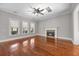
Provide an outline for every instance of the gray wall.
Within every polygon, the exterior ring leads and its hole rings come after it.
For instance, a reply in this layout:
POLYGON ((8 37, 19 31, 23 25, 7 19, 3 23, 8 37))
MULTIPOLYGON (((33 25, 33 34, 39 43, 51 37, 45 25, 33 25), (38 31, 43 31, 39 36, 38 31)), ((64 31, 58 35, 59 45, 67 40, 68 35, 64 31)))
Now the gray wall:
POLYGON ((58 16, 54 18, 42 21, 41 20, 38 24, 38 33, 41 35, 45 36, 45 28, 57 28, 58 33, 58 37, 67 38, 70 40, 72 40, 72 15, 70 14, 65 14, 67 15, 58 16))
MULTIPOLYGON (((24 35, 22 33, 22 32, 21 26, 22 28, 21 23, 23 21, 31 22, 29 18, 27 16, 26 19, 16 15, 10 14, 6 12, 0 11, 0 40, 4 40, 9 38, 13 38, 22 36, 28 36, 26 34, 24 35), (15 36, 10 36, 9 33, 9 18, 13 18, 14 20, 18 20, 20 23, 20 34, 15 36)), ((27 34, 29 35, 31 35, 31 34, 27 34)), ((33 21, 32 20, 32 22, 33 22, 33 21)), ((34 34, 32 34, 32 35, 33 35, 34 34)))
MULTIPOLYGON (((65 14, 67 15, 58 16, 54 18, 46 20, 35 22, 36 21, 32 21, 36 23, 36 33, 35 34, 45 35, 45 28, 56 28, 54 27, 58 28, 58 37, 71 38, 72 38, 72 15, 70 14, 65 14)), ((22 20, 23 21, 32 22, 29 17, 23 18, 22 17, 11 14, 10 14, 6 12, 0 11, 0 40, 4 40, 10 38, 19 37, 23 36, 34 35, 34 34, 23 35, 22 32, 21 27, 23 26, 20 26, 20 33, 19 35, 15 36, 10 36, 9 33, 9 18, 13 18, 15 20, 19 20, 20 21, 20 25, 21 25, 22 20)))

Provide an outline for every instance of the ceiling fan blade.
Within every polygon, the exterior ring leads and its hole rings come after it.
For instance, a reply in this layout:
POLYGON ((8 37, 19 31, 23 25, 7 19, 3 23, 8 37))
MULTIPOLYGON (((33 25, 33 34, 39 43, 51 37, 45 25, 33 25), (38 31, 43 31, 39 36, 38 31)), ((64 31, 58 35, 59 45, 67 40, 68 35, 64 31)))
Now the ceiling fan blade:
POLYGON ((41 11, 41 12, 45 10, 43 9, 39 11, 41 11))
POLYGON ((38 9, 34 8, 33 7, 34 11, 38 11, 36 10, 38 9))
POLYGON ((39 13, 39 14, 44 15, 43 13, 39 13))

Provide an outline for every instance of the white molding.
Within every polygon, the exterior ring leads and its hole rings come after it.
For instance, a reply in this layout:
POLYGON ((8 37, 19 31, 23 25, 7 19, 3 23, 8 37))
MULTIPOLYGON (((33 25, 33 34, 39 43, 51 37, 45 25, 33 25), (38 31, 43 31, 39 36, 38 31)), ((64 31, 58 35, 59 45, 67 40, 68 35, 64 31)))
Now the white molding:
MULTIPOLYGON (((11 40, 18 40, 22 38, 32 37, 38 35, 38 36, 43 36, 46 37, 45 35, 36 34, 36 35, 28 35, 28 36, 15 37, 15 38, 3 39, 3 40, 0 40, 0 42, 12 41, 11 40)), ((68 37, 55 37, 60 39, 69 40, 72 41, 73 44, 75 44, 75 43, 73 43, 72 38, 68 38, 68 37), (71 39, 71 40, 70 39, 71 39)), ((76 45, 77 45, 77 44, 76 45)))
POLYGON ((22 38, 32 37, 36 35, 29 35, 27 36, 23 36, 17 37, 6 39, 0 40, 0 42, 4 42, 14 40, 18 40, 22 38))
MULTIPOLYGON (((54 37, 57 38, 65 40, 69 40, 73 42, 72 38, 66 37, 54 37)), ((47 37, 47 36, 39 34, 36 35, 47 37)), ((50 38, 51 38, 51 37, 50 36, 50 38)))
POLYGON ((58 37, 59 39, 70 40, 72 41, 72 38, 66 37, 58 37))
POLYGON ((72 41, 74 45, 79 45, 79 43, 78 42, 74 42, 74 40, 72 41))

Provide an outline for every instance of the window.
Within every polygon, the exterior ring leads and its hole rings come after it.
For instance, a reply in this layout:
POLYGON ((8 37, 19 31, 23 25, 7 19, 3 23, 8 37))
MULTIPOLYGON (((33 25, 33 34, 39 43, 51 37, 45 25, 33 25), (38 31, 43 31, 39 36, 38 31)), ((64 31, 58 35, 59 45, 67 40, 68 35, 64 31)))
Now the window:
POLYGON ((35 33, 35 23, 31 22, 30 25, 30 31, 31 35, 33 33, 35 33))
POLYGON ((28 22, 24 22, 23 20, 22 25, 22 30, 23 34, 28 34, 29 32, 29 26, 28 22))
POLYGON ((10 33, 9 31, 10 35, 15 35, 19 34, 19 22, 15 20, 10 20, 9 24, 10 28, 9 26, 10 33))

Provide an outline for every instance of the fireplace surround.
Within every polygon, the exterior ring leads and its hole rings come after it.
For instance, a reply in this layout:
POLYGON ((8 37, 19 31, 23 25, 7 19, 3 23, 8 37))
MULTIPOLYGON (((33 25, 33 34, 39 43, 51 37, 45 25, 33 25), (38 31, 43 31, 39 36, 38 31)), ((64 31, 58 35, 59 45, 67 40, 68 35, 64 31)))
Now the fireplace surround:
POLYGON ((45 31, 45 36, 47 37, 56 38, 57 36, 57 28, 46 28, 45 31))

